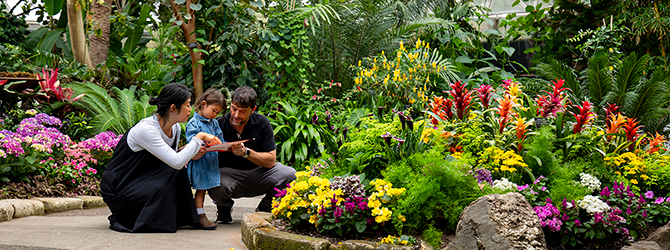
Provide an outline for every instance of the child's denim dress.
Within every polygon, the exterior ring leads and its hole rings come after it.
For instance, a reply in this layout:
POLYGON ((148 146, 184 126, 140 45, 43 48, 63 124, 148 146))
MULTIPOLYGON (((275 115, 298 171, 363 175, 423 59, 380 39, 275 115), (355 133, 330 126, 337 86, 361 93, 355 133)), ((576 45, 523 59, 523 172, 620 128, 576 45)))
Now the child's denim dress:
MULTIPOLYGON (((199 190, 204 190, 220 186, 220 177, 218 157, 218 152, 207 152, 199 160, 191 160, 188 164, 187 170, 190 182, 193 188, 199 190)), ((216 136, 223 142, 225 142, 218 121, 214 119, 207 119, 200 115, 196 112, 192 118, 189 121, 186 128, 186 139, 188 143, 198 132, 205 132, 216 136)))

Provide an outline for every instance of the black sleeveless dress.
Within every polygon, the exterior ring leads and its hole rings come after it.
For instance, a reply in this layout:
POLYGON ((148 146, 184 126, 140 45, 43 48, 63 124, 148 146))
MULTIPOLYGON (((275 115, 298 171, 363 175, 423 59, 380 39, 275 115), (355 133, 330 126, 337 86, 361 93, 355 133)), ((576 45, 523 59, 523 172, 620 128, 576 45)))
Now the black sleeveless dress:
MULTIPOLYGON (((178 227, 197 224, 198 220, 186 168, 177 171, 146 150, 135 152, 127 145, 127 132, 119 142, 103 174, 100 184, 103 199, 113 213, 108 218, 110 222, 110 229, 121 232, 176 232, 178 227)), ((176 151, 177 136, 175 136, 174 147, 176 151)))

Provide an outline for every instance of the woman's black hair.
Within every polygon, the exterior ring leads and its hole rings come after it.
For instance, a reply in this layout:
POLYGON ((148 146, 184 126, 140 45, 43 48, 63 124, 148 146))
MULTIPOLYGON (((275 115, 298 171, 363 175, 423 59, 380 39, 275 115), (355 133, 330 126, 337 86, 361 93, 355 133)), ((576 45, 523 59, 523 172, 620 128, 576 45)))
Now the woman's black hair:
POLYGON ((170 108, 173 103, 180 112, 182 104, 192 96, 192 91, 182 84, 176 83, 169 83, 162 88, 158 96, 159 97, 152 97, 148 100, 150 105, 156 105, 157 107, 156 113, 161 117, 166 118, 168 114, 170 108))

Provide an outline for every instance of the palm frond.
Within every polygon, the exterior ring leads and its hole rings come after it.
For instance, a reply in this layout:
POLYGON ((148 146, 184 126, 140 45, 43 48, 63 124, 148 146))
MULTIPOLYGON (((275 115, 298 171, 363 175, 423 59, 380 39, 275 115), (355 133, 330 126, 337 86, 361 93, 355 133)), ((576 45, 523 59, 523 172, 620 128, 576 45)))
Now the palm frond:
POLYGON ((591 57, 589 61, 586 84, 588 91, 588 96, 590 101, 596 106, 600 106, 604 105, 604 98, 612 88, 612 80, 611 76, 607 72, 607 67, 609 66, 608 59, 604 54, 599 53, 591 57))
POLYGON ((621 64, 615 77, 614 85, 615 95, 613 101, 618 104, 621 104, 624 100, 626 93, 634 90, 636 87, 646 68, 647 63, 649 59, 649 55, 644 55, 640 57, 634 52, 627 57, 623 59, 621 64))

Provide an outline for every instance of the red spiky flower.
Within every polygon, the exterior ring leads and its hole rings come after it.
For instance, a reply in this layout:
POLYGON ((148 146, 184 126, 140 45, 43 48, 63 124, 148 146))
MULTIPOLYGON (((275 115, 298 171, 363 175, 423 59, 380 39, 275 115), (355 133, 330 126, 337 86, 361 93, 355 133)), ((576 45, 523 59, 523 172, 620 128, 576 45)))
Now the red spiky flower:
POLYGON ((607 126, 610 126, 610 118, 619 114, 621 114, 621 112, 617 110, 621 107, 616 104, 611 104, 607 103, 604 108, 605 112, 605 121, 607 126))
POLYGON ((587 101, 583 101, 581 106, 576 105, 572 105, 579 110, 578 114, 571 112, 570 113, 575 117, 576 121, 576 122, 573 127, 573 130, 574 134, 580 133, 582 130, 584 125, 587 125, 591 120, 596 118, 597 116, 594 112, 590 111, 592 110, 592 105, 591 103, 587 101))
POLYGON ((555 117, 558 112, 562 112, 565 110, 565 106, 563 102, 565 98, 565 93, 563 92, 570 89, 568 88, 563 88, 564 80, 558 78, 556 82, 552 81, 553 85, 549 85, 552 87, 552 92, 542 91, 549 95, 542 95, 535 99, 538 104, 537 114, 544 118, 549 117, 555 117))
POLYGON ((449 86, 453 89, 449 92, 453 99, 454 105, 459 119, 463 120, 465 116, 469 111, 471 104, 472 97, 470 92, 465 88, 465 84, 463 84, 459 81, 449 86))
POLYGON ((623 127, 626 137, 627 141, 632 143, 629 147, 629 151, 633 152, 635 147, 635 142, 639 136, 639 134, 638 130, 642 128, 644 126, 640 125, 638 127, 639 121, 636 121, 636 118, 627 118, 625 124, 624 122, 623 127))
POLYGON ((480 88, 476 88, 477 94, 482 106, 484 109, 488 109, 490 104, 491 93, 493 89, 490 85, 483 84, 478 87, 480 88))

